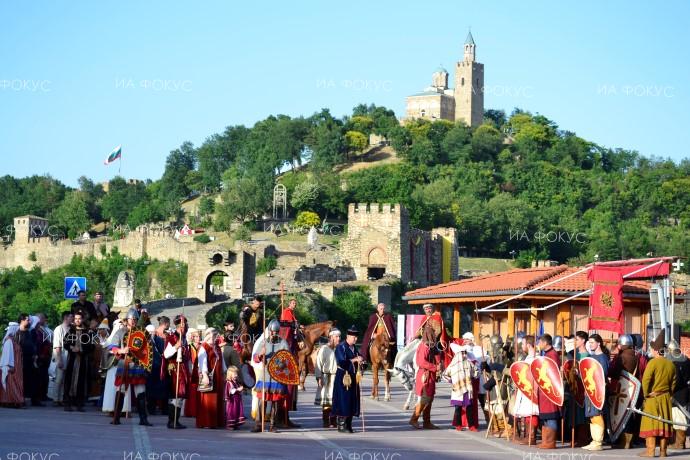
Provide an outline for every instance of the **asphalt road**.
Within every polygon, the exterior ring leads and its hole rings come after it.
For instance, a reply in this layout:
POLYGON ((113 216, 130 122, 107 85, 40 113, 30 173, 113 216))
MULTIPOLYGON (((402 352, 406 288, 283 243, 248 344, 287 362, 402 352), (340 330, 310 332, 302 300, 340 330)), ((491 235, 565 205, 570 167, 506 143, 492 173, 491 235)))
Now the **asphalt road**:
MULTIPOLYGON (((626 451, 606 449, 597 453, 566 447, 550 451, 516 445, 501 439, 485 438, 485 432, 457 432, 451 428, 452 409, 449 404, 449 386, 441 383, 431 418, 442 430, 414 430, 407 423, 411 412, 401 410, 405 395, 401 386, 393 383, 393 400, 389 402, 364 399, 364 416, 366 431, 362 432, 362 419, 354 419, 355 434, 340 434, 334 429, 322 429, 320 408, 313 405, 315 385, 311 375, 305 392, 300 394, 298 411, 290 417, 303 428, 275 433, 249 433, 253 422, 249 422, 238 431, 200 429, 170 430, 166 428, 167 416, 150 416, 153 427, 139 427, 136 416, 119 426, 109 426, 110 419, 90 405, 85 413, 65 412, 58 408, 0 409, 0 460, 88 460, 92 459, 125 460, 285 459, 296 460, 349 460, 468 459, 591 460, 601 458, 635 458, 642 448, 626 451)), ((668 451, 672 457, 687 458, 687 451, 668 451)), ((183 418, 181 422, 193 428, 194 419, 183 418)), ((370 379, 365 375, 364 388, 366 393, 370 387, 370 379)), ((246 396, 247 414, 250 402, 246 396)))

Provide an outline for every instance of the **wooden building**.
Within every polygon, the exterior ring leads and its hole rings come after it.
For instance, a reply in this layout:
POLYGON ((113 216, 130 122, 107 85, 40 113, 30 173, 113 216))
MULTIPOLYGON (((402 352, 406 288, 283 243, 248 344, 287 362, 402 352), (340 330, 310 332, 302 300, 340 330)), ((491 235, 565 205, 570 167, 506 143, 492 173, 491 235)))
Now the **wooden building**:
MULTIPOLYGON (((511 270, 422 288, 407 292, 403 298, 409 305, 420 305, 430 303, 440 307, 447 328, 452 332, 452 337, 460 337, 464 332, 472 331, 476 337, 487 337, 499 333, 503 339, 515 335, 516 330, 538 335, 541 329, 544 333, 567 336, 578 330, 588 331, 589 305, 589 294, 572 297, 591 288, 591 283, 587 277, 588 272, 582 267, 560 266, 511 270), (533 291, 486 310, 481 309, 532 290, 533 291), (544 308, 559 301, 563 303, 544 308)), ((653 283, 643 280, 625 280, 623 287, 625 332, 642 334, 645 340, 650 308, 650 288, 653 283)), ((598 331, 607 342, 617 339, 617 334, 607 331, 598 331)), ((675 294, 676 302, 684 298, 684 291, 676 289, 675 294)))

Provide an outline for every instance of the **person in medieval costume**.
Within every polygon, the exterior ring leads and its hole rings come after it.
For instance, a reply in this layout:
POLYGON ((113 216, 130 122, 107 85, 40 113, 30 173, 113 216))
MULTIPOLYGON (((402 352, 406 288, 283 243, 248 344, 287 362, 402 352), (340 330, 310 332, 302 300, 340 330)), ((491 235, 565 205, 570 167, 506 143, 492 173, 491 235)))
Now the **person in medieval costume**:
POLYGON ((283 404, 288 395, 287 385, 279 382, 267 371, 271 358, 281 350, 289 350, 289 344, 279 335, 280 329, 280 322, 274 319, 269 324, 264 334, 254 345, 252 352, 252 362, 257 380, 254 391, 261 407, 257 410, 255 418, 255 425, 251 432, 262 432, 262 414, 268 414, 270 432, 277 432, 277 420, 278 406, 283 404), (267 409, 270 401, 270 411, 267 409))
MULTIPOLYGON (((547 398, 541 389, 537 388, 537 397, 539 408, 539 417, 542 427, 542 441, 537 447, 544 449, 556 449, 556 438, 561 417, 560 407, 547 398)), ((539 343, 540 355, 549 358, 555 362, 559 369, 561 365, 561 358, 557 351, 553 348, 553 340, 551 334, 543 334, 539 339, 539 343)))
MULTIPOLYGON (((288 307, 282 311, 280 321, 281 328, 280 335, 288 344, 290 351, 298 363, 298 355, 300 348, 300 343, 304 340, 300 329, 300 325, 296 315, 297 300, 293 298, 289 300, 288 307)), ((297 407, 298 385, 288 385, 288 396, 285 401, 285 406, 278 408, 278 419, 280 427, 291 428, 298 428, 301 426, 292 422, 289 418, 289 411, 295 411, 297 407)))
POLYGON ((346 339, 335 347, 335 356, 337 367, 333 389, 333 404, 331 414, 337 417, 338 433, 354 433, 352 425, 353 417, 360 417, 360 405, 361 389, 358 380, 358 372, 363 364, 363 359, 355 346, 359 332, 353 324, 347 331, 346 339))
POLYGON ((24 406, 25 402, 23 394, 23 368, 21 348, 16 340, 16 334, 19 329, 19 323, 15 322, 10 322, 7 327, 6 331, 2 344, 2 354, 0 357, 0 406, 7 407, 19 408, 24 406))
POLYGON ((190 358, 188 365, 188 369, 190 377, 188 396, 184 406, 184 413, 185 417, 196 417, 197 406, 199 397, 198 388, 199 381, 198 358, 198 351, 201 346, 201 341, 200 330, 193 328, 189 328, 187 334, 187 340, 189 344, 190 358))
POLYGON ((474 428, 478 430, 479 416, 479 408, 483 411, 484 417, 487 424, 487 428, 491 429, 488 425, 490 418, 486 397, 486 390, 484 386, 487 380, 486 376, 490 370, 488 366, 488 357, 482 346, 476 345, 475 338, 472 332, 465 332, 462 337, 463 345, 466 345, 467 354, 467 358, 472 361, 479 371, 472 381, 473 389, 473 393, 476 397, 471 409, 473 413, 473 418, 474 428))
POLYGON ((164 354, 166 346, 166 339, 171 322, 167 316, 160 316, 157 318, 158 324, 151 336, 151 342, 153 354, 152 366, 152 370, 147 379, 146 388, 147 405, 149 414, 154 415, 165 406, 167 413, 170 386, 169 375, 164 354))
POLYGON ((67 361, 68 353, 64 346, 64 337, 68 332, 73 321, 73 314, 69 311, 62 312, 62 323, 55 328, 53 335, 53 360, 56 365, 55 369, 54 392, 54 406, 63 406, 64 382, 64 372, 67 361))
POLYGON ((97 327, 95 331, 94 349, 90 357, 90 377, 89 399, 94 402, 94 406, 101 406, 104 392, 105 373, 101 368, 101 364, 103 360, 103 355, 107 353, 105 344, 110 333, 107 320, 103 320, 97 327))
POLYGON ((112 353, 119 356, 114 384, 117 389, 114 419, 110 424, 119 425, 122 411, 127 393, 133 388, 136 399, 137 409, 139 417, 139 424, 143 426, 153 426, 147 420, 147 408, 145 391, 147 378, 151 366, 150 356, 143 358, 149 361, 143 363, 130 347, 128 341, 131 334, 143 336, 141 350, 147 350, 143 353, 148 353, 150 338, 146 330, 137 326, 140 316, 138 311, 134 308, 130 308, 127 313, 124 326, 117 331, 108 347, 112 353))
POLYGON ((38 359, 37 360, 37 374, 38 380, 36 386, 36 396, 39 401, 48 401, 49 374, 49 370, 52 358, 52 349, 53 331, 48 327, 46 317, 44 313, 39 313, 33 318, 37 318, 32 323, 32 332, 36 346, 38 359))
POLYGON ((423 429, 437 429, 439 428, 430 421, 431 408, 435 394, 437 374, 441 369, 441 365, 439 361, 435 330, 428 324, 424 329, 422 340, 417 349, 415 357, 415 361, 418 367, 415 382, 415 394, 420 398, 410 419, 409 423, 414 429, 419 429, 418 420, 421 414, 423 418, 423 429))
POLYGON ((447 348, 449 344, 449 340, 440 310, 429 303, 423 305, 423 309, 425 316, 425 318, 417 331, 416 335, 418 338, 422 338, 426 327, 431 327, 434 333, 434 338, 437 348, 443 351, 439 356, 439 361, 447 365, 450 361, 450 354, 443 353, 447 348))
POLYGON ((338 367, 335 356, 335 349, 340 342, 341 334, 339 330, 334 328, 329 333, 329 341, 327 345, 319 348, 316 358, 314 368, 314 372, 318 388, 317 389, 314 404, 322 407, 322 419, 324 428, 336 427, 336 417, 331 414, 333 392, 336 372, 338 367))
POLYGON ((204 331, 204 337, 198 353, 199 385, 199 395, 196 419, 196 428, 220 428, 225 426, 225 403, 224 399, 226 370, 223 362, 222 353, 218 344, 218 331, 214 328, 209 328, 204 331))
POLYGON ((250 304, 244 307, 240 313, 240 340, 246 343, 254 343, 262 333, 262 300, 258 296, 253 298, 250 304))
POLYGON ((394 362, 397 349, 396 343, 397 335, 397 330, 392 315, 386 311, 386 305, 382 302, 377 304, 376 308, 376 312, 372 313, 369 318, 369 322, 362 341, 361 352, 362 356, 365 361, 369 361, 369 349, 371 341, 375 336, 383 333, 387 334, 389 341, 389 346, 390 354, 387 358, 390 362, 394 362))
MULTIPOLYGON (((602 450, 602 446, 606 429, 605 422, 605 412, 608 406, 605 404, 603 410, 597 409, 591 401, 588 395, 585 399, 585 417, 589 419, 590 435, 592 439, 591 443, 581 448, 588 450, 597 451, 602 450)), ((603 342, 603 340, 599 334, 591 334, 588 339, 589 357, 593 358, 601 364, 604 374, 604 382, 606 382, 606 378, 608 374, 608 366, 610 358, 610 354, 603 342)))
POLYGON ((189 384, 191 379, 189 373, 189 362, 191 358, 191 354, 189 345, 186 339, 187 329, 187 319, 182 315, 177 315, 174 319, 175 332, 165 334, 165 347, 163 353, 164 365, 168 376, 168 422, 167 427, 170 429, 182 429, 186 427, 179 422, 185 400, 188 396, 188 392, 189 384))
MULTIPOLYGON (((644 397, 644 402, 642 411, 646 414, 670 421, 672 420, 672 400, 671 396, 676 386, 676 369, 674 364, 664 356, 664 331, 662 330, 654 341, 650 343, 653 358, 646 367, 642 381, 642 389, 644 397)), ((672 424, 648 417, 642 416, 639 436, 645 439, 647 450, 639 455, 645 457, 655 457, 657 439, 660 449, 660 457, 667 456, 668 441, 673 435, 673 428, 672 424)))
POLYGON ((473 413, 471 409, 473 399, 476 397, 473 391, 472 379, 476 378, 478 370, 474 363, 467 358, 467 346, 451 342, 450 348, 454 355, 450 363, 446 368, 442 376, 451 383, 452 387, 450 401, 451 399, 451 406, 455 407, 452 424, 458 432, 467 428, 471 431, 477 431, 476 425, 473 421, 473 413), (463 425, 463 419, 467 421, 467 425, 463 425))
MULTIPOLYGON (((610 362, 608 377, 612 379, 616 379, 620 378, 622 371, 626 371, 641 381, 642 379, 639 356, 635 351, 632 336, 628 334, 619 335, 617 346, 618 352, 614 358, 610 362)), ((636 414, 632 414, 628 419, 627 423, 619 437, 616 444, 611 447, 615 448, 630 449, 635 433, 638 431, 636 427, 636 414)), ((638 402, 634 407, 641 407, 643 398, 641 393, 638 402)))
MULTIPOLYGON (((113 323, 111 332, 104 344, 104 351, 101 362, 100 369, 106 373, 103 396, 102 411, 112 416, 115 410, 116 403, 117 389, 115 385, 115 381, 119 359, 117 354, 113 353, 113 346, 119 338, 119 331, 125 327, 121 319, 116 319, 113 323)), ((122 411, 127 413, 131 412, 131 392, 128 391, 125 396, 122 411)))
POLYGON ((74 323, 67 334, 64 338, 63 342, 68 354, 68 358, 65 371, 64 388, 64 411, 72 411, 72 406, 76 407, 77 411, 84 412, 83 406, 88 395, 90 356, 94 349, 94 344, 96 340, 93 332, 85 327, 83 314, 80 312, 74 313, 74 323))
POLYGON ((672 411, 673 422, 681 424, 673 426, 675 437, 674 443, 669 446, 672 449, 685 449, 687 424, 690 423, 690 418, 688 415, 688 405, 690 398, 690 361, 683 353, 675 340, 671 340, 667 347, 667 359, 673 362, 676 368, 676 384, 672 399, 673 404, 672 411))
MULTIPOLYGON (((581 382, 581 378, 578 373, 578 363, 584 358, 589 356, 589 352, 587 349, 588 333, 584 331, 577 331, 575 335, 566 340, 566 350, 569 363, 565 363, 564 368, 568 370, 564 375, 565 381, 569 383, 566 387, 566 392, 567 402, 564 402, 565 410, 565 421, 567 425, 566 433, 571 433, 574 425, 575 435, 574 447, 583 447, 590 444, 590 429, 585 416, 585 407, 579 405, 576 401, 575 395, 579 387, 578 382, 581 382)), ((583 395, 585 402, 587 398, 583 395)))
MULTIPOLYGON (((523 392, 516 388, 515 399, 513 407, 513 414, 514 418, 513 429, 514 430, 513 441, 518 444, 523 445, 536 445, 536 432, 538 425, 539 405, 532 400, 530 396, 523 394, 523 392)), ((536 357, 535 340, 533 335, 527 335, 520 339, 520 355, 524 356, 523 361, 528 364, 532 363, 536 357)), ((531 383, 533 390, 536 390, 531 374, 525 376, 531 383)))

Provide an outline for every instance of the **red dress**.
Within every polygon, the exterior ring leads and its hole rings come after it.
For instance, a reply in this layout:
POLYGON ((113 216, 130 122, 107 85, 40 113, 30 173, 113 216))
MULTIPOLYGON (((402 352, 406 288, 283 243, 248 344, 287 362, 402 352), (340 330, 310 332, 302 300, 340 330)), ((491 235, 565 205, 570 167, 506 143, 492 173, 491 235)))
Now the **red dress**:
MULTIPOLYGON (((6 376, 6 388, 4 388, 0 382, 0 404, 4 405, 19 406, 24 406, 23 365, 21 349, 17 342, 13 340, 13 336, 8 336, 5 340, 12 346, 12 350, 14 361, 13 373, 6 376)), ((0 378, 2 378, 3 371, 0 367, 0 378)), ((9 346, 4 349, 9 349, 9 346)))
POLYGON ((196 424, 196 428, 219 428, 225 425, 225 403, 224 399, 225 381, 221 351, 217 345, 213 345, 203 342, 202 346, 206 353, 207 365, 209 376, 211 371, 213 371, 213 391, 201 393, 198 393, 196 424))
MULTIPOLYGON (((190 378, 188 365, 190 360, 190 346, 183 343, 180 348, 182 349, 182 360, 178 366, 176 354, 166 360, 166 364, 170 379, 170 398, 176 397, 184 399, 188 398, 189 386, 190 378), (178 375, 179 368, 179 377, 178 375)), ((168 345, 175 346, 179 339, 177 333, 166 334, 164 350, 168 345)))
POLYGON ((188 398, 185 404, 185 409, 184 416, 189 417, 196 417, 198 400, 198 385, 199 379, 198 372, 197 349, 192 345, 190 345, 190 362, 192 366, 192 370, 191 371, 188 398))

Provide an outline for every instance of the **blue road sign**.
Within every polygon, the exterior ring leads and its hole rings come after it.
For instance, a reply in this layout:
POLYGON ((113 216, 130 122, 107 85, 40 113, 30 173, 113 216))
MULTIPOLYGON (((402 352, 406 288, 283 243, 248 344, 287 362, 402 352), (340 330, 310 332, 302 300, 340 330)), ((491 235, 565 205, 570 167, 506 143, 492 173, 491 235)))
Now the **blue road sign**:
POLYGON ((64 292, 64 297, 67 299, 78 299, 78 292, 81 290, 86 291, 86 277, 65 277, 64 292))

